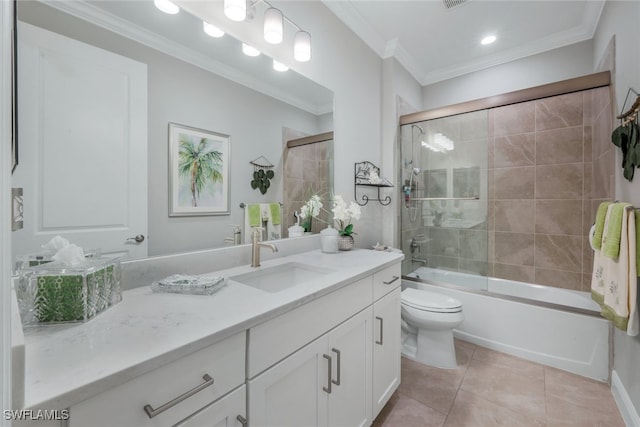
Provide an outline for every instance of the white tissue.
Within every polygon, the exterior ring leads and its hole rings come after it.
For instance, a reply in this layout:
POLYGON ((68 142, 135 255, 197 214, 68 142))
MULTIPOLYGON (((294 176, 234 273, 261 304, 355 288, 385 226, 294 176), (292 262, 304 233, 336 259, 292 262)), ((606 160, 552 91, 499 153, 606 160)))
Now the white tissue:
POLYGON ((42 244, 42 248, 48 251, 56 251, 56 252, 65 247, 69 246, 70 242, 66 239, 58 235, 53 238, 47 243, 43 245, 42 244))
POLYGON ((58 250, 55 255, 51 256, 53 260, 63 263, 69 266, 75 266, 85 262, 85 255, 83 249, 74 244, 70 244, 58 250))

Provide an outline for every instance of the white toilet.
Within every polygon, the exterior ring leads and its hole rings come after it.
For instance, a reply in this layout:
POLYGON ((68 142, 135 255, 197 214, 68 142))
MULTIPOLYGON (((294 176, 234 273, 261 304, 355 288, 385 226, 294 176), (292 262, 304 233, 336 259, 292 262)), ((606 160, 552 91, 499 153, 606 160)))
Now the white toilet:
POLYGON ((453 329, 462 323, 464 318, 460 301, 438 293, 410 288, 402 290, 401 304, 402 326, 402 352, 406 357, 430 366, 452 369, 457 367, 453 336, 453 329))

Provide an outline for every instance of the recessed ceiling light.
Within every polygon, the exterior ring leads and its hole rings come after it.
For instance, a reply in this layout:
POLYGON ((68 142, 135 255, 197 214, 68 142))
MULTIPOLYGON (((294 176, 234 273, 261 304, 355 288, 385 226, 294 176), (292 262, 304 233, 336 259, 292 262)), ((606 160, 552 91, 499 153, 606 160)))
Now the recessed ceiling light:
POLYGON ((250 56, 258 56, 260 55, 260 51, 253 47, 247 44, 243 43, 242 44, 242 50, 245 55, 250 56))
POLYGON ((212 37, 214 37, 218 38, 224 36, 224 31, 223 31, 217 27, 207 22, 203 21, 203 28, 205 33, 212 37))
POLYGON ((154 5, 160 10, 165 13, 170 14, 177 14, 180 10, 178 6, 173 3, 169 0, 154 0, 154 5))
POLYGON ((273 69, 277 71, 283 72, 289 70, 289 67, 282 63, 277 61, 274 58, 273 63, 273 69))
POLYGON ((496 39, 497 39, 495 35, 490 35, 485 37, 481 40, 481 44, 483 45, 487 45, 492 43, 496 41, 496 39))

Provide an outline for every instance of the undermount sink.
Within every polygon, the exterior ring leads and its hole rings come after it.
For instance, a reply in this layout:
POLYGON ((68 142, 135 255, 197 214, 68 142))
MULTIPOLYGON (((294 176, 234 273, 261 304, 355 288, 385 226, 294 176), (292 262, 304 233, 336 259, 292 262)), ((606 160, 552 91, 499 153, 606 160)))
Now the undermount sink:
POLYGON ((291 262, 283 264, 259 269, 251 272, 229 277, 229 279, 267 292, 274 293, 311 281, 333 272, 332 270, 325 269, 296 262, 291 262))

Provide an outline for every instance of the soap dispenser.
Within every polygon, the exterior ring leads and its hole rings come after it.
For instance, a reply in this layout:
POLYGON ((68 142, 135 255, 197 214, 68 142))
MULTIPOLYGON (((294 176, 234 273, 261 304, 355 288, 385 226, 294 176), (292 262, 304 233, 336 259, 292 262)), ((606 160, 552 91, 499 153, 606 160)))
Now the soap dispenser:
POLYGON ((320 232, 321 236, 321 251, 324 253, 338 253, 338 239, 339 235, 338 230, 334 229, 330 224, 328 227, 320 232))

